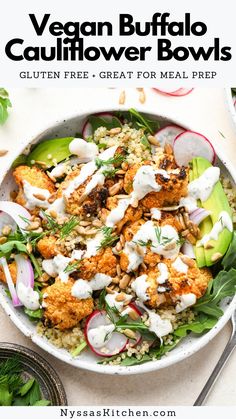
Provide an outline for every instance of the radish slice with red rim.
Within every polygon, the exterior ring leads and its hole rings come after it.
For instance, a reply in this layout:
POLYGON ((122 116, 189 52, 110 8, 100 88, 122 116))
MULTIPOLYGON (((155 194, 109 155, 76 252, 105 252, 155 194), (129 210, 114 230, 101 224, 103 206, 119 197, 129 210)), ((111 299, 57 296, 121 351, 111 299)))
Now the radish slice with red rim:
POLYGON ((202 157, 206 158, 209 162, 214 163, 216 154, 214 149, 210 141, 203 135, 196 132, 190 131, 185 131, 177 136, 175 140, 174 139, 174 144, 173 148, 175 160, 178 166, 188 166, 189 162, 195 157, 202 157))
MULTIPOLYGON (((82 136, 86 141, 86 138, 90 137, 93 133, 93 131, 91 123, 87 120, 84 124, 82 128, 82 136)), ((114 116, 112 113, 106 112, 103 112, 93 115, 101 118, 104 118, 109 121, 113 121, 112 120, 114 116)))
POLYGON ((192 92, 193 90, 193 88, 179 88, 175 90, 168 89, 162 90, 163 89, 154 88, 154 90, 158 91, 160 93, 165 95, 178 97, 185 96, 192 92))
POLYGON ((96 355, 104 357, 109 357, 123 352, 126 348, 129 340, 125 335, 114 331, 115 327, 108 317, 105 311, 96 310, 89 316, 86 322, 85 329, 85 336, 88 344, 91 349, 96 355))
POLYGON ((27 258, 21 254, 15 255, 15 259, 17 267, 17 275, 16 290, 20 283, 21 283, 25 285, 27 287, 33 288, 34 286, 34 272, 31 263, 28 258, 27 258))
POLYGON ((154 135, 155 137, 159 142, 162 147, 166 144, 171 144, 169 145, 173 146, 174 141, 177 136, 185 131, 185 129, 176 125, 169 125, 165 127, 164 127, 157 131, 154 135))

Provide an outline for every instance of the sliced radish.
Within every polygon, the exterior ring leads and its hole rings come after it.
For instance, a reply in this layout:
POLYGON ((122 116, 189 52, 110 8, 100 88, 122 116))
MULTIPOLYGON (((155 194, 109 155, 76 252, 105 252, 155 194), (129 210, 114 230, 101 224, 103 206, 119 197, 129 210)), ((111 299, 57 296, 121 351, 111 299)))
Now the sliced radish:
POLYGON ((181 96, 185 96, 192 92, 193 90, 193 88, 179 88, 175 90, 171 89, 167 89, 163 90, 162 89, 154 88, 154 90, 158 91, 160 93, 170 96, 180 97, 181 96))
MULTIPOLYGON (((84 139, 85 139, 92 135, 93 133, 92 127, 89 121, 87 120, 84 124, 82 130, 82 135, 84 139)), ((102 112, 94 115, 102 118, 106 118, 108 121, 112 121, 112 118, 115 116, 111 113, 107 112, 102 112)))
POLYGON ((198 225, 207 217, 211 214, 211 212, 203 208, 198 208, 192 212, 191 213, 189 218, 194 224, 198 225))
POLYGON ((115 355, 124 351, 129 341, 127 337, 123 334, 114 331, 113 324, 108 317, 105 311, 96 310, 89 316, 86 322, 85 329, 85 336, 88 344, 91 349, 96 355, 100 356, 107 357, 115 355))
POLYGON ((155 137, 159 142, 162 147, 166 144, 171 144, 169 145, 173 146, 174 141, 177 136, 182 133, 185 132, 185 129, 176 125, 169 125, 157 131, 154 135, 155 137))
POLYGON ((195 157, 202 157, 206 158, 209 162, 214 163, 215 157, 216 156, 215 151, 210 141, 203 135, 196 132, 190 131, 185 131, 177 136, 175 140, 174 139, 174 144, 173 149, 176 163, 180 166, 188 166, 188 163, 195 157))
POLYGON ((8 287, 12 300, 13 306, 16 307, 21 306, 22 304, 18 297, 12 277, 9 269, 8 264, 5 257, 1 257, 0 260, 0 264, 2 267, 4 272, 8 287))

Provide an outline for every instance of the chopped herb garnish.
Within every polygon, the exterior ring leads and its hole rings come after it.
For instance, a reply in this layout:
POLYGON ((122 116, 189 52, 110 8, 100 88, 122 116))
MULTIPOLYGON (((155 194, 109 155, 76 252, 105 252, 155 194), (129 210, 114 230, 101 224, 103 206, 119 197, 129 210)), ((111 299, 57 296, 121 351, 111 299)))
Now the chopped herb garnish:
POLYGON ((101 228, 101 232, 102 231, 104 237, 100 244, 100 246, 98 246, 98 250, 111 246, 118 240, 119 240, 119 237, 115 234, 113 233, 112 228, 113 227, 107 227, 105 226, 101 228))
POLYGON ((74 216, 72 216, 65 224, 59 227, 60 233, 60 237, 63 238, 67 237, 79 223, 79 220, 74 216))
POLYGON ((80 261, 75 261, 75 262, 68 264, 66 268, 64 269, 64 273, 68 273, 72 272, 76 270, 77 270, 78 272, 79 268, 80 261))
POLYGON ((112 168, 107 167, 109 168, 105 169, 104 170, 102 173, 105 177, 110 178, 114 178, 116 175, 116 173, 118 169, 111 167, 112 168))
POLYGON ((121 154, 118 154, 106 160, 103 160, 97 157, 95 160, 96 165, 99 169, 100 168, 103 166, 111 165, 115 164, 116 165, 120 165, 126 158, 127 157, 121 154))

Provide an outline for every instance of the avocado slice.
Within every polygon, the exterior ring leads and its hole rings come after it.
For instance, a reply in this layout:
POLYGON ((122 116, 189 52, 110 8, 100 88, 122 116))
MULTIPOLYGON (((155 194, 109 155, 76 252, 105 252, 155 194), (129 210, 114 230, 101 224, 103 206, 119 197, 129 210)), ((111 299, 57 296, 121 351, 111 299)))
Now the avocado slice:
POLYGON ((43 141, 36 145, 27 157, 26 163, 29 165, 32 165, 32 161, 35 162, 39 161, 44 163, 49 168, 55 165, 55 159, 57 163, 58 163, 64 160, 72 155, 69 149, 69 144, 75 137, 65 137, 63 138, 59 138, 51 139, 43 141))
MULTIPOLYGON (((222 211, 226 211, 232 219, 232 214, 230 206, 220 181, 218 181, 215 185, 211 194, 207 200, 203 202, 200 202, 200 205, 207 210, 211 211, 210 216, 203 220, 199 227, 201 231, 202 236, 210 232, 215 223, 219 220, 219 216, 222 211)), ((207 249, 202 246, 198 247, 196 246, 195 250, 197 263, 199 267, 208 266, 213 265, 216 261, 213 256, 218 253, 222 254, 222 257, 225 254, 232 240, 232 233, 225 227, 221 233, 220 233, 217 241, 213 240, 209 242, 212 247, 213 248, 207 249)), ((193 159, 193 167, 197 168, 197 177, 201 176, 207 168, 211 167, 209 161, 201 157, 196 157, 198 158, 193 159)), ((193 171, 194 180, 195 179, 196 171, 193 171)))

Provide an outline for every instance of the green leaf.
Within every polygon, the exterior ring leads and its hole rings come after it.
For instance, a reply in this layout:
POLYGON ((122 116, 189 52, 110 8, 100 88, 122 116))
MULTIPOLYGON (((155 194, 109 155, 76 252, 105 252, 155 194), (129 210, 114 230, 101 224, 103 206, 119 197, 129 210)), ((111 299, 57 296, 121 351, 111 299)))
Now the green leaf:
POLYGON ((224 270, 228 270, 231 268, 235 268, 236 270, 236 233, 234 230, 232 241, 224 257, 222 260, 222 264, 224 268, 224 270))
POLYGON ((192 323, 187 324, 179 326, 174 332, 174 335, 182 338, 186 336, 189 332, 191 332, 199 334, 211 329, 212 329, 217 322, 217 318, 208 317, 207 315, 201 313, 192 323))
POLYGON ((11 406, 12 404, 13 397, 13 393, 9 392, 9 386, 7 384, 4 384, 0 385, 0 406, 11 406))
POLYGON ((47 406, 51 405, 51 402, 50 401, 45 399, 42 399, 38 401, 33 404, 33 406, 47 406))
POLYGON ((28 380, 20 389, 18 394, 22 396, 25 396, 31 388, 33 385, 35 381, 35 380, 36 379, 32 378, 28 380))
POLYGON ((135 109, 131 108, 130 110, 129 108, 129 118, 133 124, 135 126, 146 131, 151 134, 154 134, 160 126, 159 122, 156 120, 151 120, 141 114, 137 111, 135 109))
POLYGON ((7 119, 8 117, 8 108, 10 108, 12 106, 10 101, 8 97, 8 93, 4 88, 0 88, 0 125, 3 125, 7 119))
POLYGON ((87 347, 87 343, 86 341, 82 341, 71 353, 71 354, 73 358, 77 356, 87 347))
POLYGON ((25 308, 24 309, 25 314, 29 316, 30 318, 34 320, 41 319, 43 316, 43 311, 42 309, 32 310, 25 308))
POLYGON ((15 249, 19 251, 19 252, 28 253, 25 244, 19 241, 16 241, 12 240, 14 241, 9 241, 1 245, 0 246, 0 257, 4 256, 8 256, 12 253, 13 249, 15 249))
POLYGON ((223 299, 234 295, 236 290, 236 271, 233 267, 228 271, 220 271, 218 275, 214 279, 209 282, 207 291, 204 296, 200 298, 194 306, 194 310, 198 312, 202 312, 212 316, 218 318, 223 314, 222 310, 218 306, 219 302, 223 299))
POLYGON ((146 136, 143 136, 140 141, 141 141, 141 143, 147 148, 145 149, 151 150, 151 146, 146 136))
POLYGON ((66 137, 64 138, 59 138, 51 139, 43 141, 36 145, 27 157, 27 164, 30 165, 32 164, 32 161, 38 161, 42 162, 49 168, 55 165, 54 161, 60 162, 71 156, 72 154, 69 149, 69 144, 75 137, 66 137))
POLYGON ((111 118, 97 116, 95 115, 90 115, 88 119, 89 123, 91 124, 93 133, 100 127, 104 127, 108 129, 109 130, 113 128, 122 127, 122 125, 119 119, 116 117, 115 116, 111 118))

